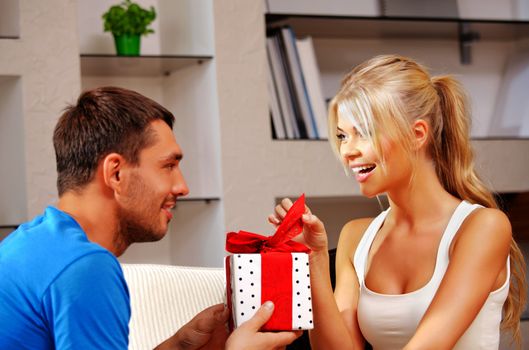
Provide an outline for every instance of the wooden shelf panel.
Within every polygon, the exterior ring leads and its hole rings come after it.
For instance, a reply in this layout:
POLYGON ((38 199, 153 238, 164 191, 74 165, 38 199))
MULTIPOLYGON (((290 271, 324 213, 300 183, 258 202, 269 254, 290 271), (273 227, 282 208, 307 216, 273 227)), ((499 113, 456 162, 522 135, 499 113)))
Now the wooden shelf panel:
POLYGON ((91 76, 155 76, 168 75, 172 72, 182 68, 202 63, 213 58, 210 56, 175 56, 167 55, 161 56, 155 55, 133 56, 122 56, 98 54, 81 54, 81 71, 82 75, 91 76))
POLYGON ((309 35, 314 37, 329 38, 366 38, 389 39, 395 38, 426 39, 459 39, 459 24, 469 24, 471 30, 479 33, 482 40, 511 40, 529 37, 529 21, 508 21, 442 18, 406 17, 352 17, 285 14, 266 14, 267 28, 271 28, 287 24, 292 27, 297 36, 303 37, 309 35))

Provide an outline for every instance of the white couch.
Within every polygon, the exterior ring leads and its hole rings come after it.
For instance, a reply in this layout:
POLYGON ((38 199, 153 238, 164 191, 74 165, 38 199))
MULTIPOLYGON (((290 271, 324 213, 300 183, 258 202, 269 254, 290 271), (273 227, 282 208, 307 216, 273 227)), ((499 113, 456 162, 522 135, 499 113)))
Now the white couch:
POLYGON ((131 302, 131 314, 129 344, 129 349, 136 350, 152 349, 173 334, 199 312, 209 306, 224 302, 225 296, 225 276, 222 268, 201 268, 161 265, 137 264, 122 264, 122 266, 129 289, 131 302))

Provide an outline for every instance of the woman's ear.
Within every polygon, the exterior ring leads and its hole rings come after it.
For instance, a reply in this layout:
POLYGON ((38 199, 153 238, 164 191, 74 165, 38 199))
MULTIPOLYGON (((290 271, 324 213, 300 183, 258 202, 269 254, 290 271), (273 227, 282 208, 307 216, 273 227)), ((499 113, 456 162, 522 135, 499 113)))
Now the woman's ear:
POLYGON ((115 153, 110 153, 103 159, 102 166, 103 174, 103 178, 105 185, 119 193, 122 186, 122 173, 124 166, 126 162, 122 155, 115 153))
POLYGON ((418 150, 425 146, 427 144, 429 133, 429 126, 428 122, 423 119, 418 119, 414 121, 413 126, 413 130, 412 130, 414 135, 415 145, 416 150, 418 150))

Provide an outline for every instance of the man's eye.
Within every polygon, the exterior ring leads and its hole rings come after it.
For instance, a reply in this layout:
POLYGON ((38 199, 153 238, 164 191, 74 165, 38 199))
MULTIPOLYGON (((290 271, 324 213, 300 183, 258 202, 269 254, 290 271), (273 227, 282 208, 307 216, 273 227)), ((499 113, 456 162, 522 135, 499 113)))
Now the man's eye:
POLYGON ((170 170, 174 169, 175 165, 176 164, 174 164, 170 163, 172 164, 168 164, 164 167, 170 170))

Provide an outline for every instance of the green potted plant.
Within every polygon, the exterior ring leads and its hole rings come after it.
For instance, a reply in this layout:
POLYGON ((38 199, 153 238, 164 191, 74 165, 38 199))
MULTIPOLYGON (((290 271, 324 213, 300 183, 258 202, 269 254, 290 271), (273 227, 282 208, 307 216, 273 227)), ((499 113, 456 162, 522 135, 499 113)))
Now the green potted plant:
POLYGON ((149 27, 156 17, 156 11, 152 5, 149 10, 143 8, 136 3, 129 0, 125 0, 118 5, 111 6, 107 12, 102 15, 104 22, 104 31, 113 33, 117 54, 127 56, 137 56, 140 52, 140 37, 147 34, 154 33, 153 29, 149 27))

